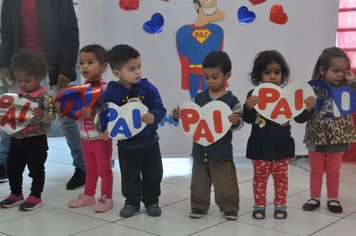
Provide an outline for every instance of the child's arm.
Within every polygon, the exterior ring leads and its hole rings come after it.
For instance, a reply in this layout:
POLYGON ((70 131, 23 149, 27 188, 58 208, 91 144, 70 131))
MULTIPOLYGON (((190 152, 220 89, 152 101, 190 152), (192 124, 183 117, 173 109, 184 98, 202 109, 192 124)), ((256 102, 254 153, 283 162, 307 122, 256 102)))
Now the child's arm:
POLYGON ((179 120, 180 118, 181 120, 181 111, 179 106, 178 106, 172 110, 172 114, 174 121, 178 122, 179 120))
POLYGON ((298 123, 303 123, 307 121, 312 115, 314 111, 314 108, 316 104, 316 98, 312 96, 307 97, 304 101, 306 108, 301 114, 294 118, 294 120, 298 123))
POLYGON ((39 103, 39 107, 38 107, 34 109, 32 114, 34 119, 37 119, 44 123, 50 124, 55 118, 55 106, 53 98, 49 95, 46 94, 41 97, 40 96, 39 103))
POLYGON ((355 89, 356 87, 356 77, 354 73, 350 70, 346 70, 345 73, 345 79, 348 84, 353 88, 355 89))
POLYGON ((231 131, 236 131, 242 128, 244 124, 242 117, 242 109, 241 104, 237 99, 237 102, 233 108, 232 109, 233 114, 232 114, 228 117, 230 122, 232 123, 231 131))
POLYGON ((149 103, 147 107, 149 108, 149 113, 144 115, 142 118, 149 121, 153 118, 153 122, 149 124, 156 124, 160 123, 163 118, 166 114, 166 109, 164 108, 162 100, 158 91, 153 85, 152 88, 152 89, 149 103))
POLYGON ((258 97, 254 96, 251 96, 252 92, 251 90, 248 94, 246 101, 243 107, 243 120, 247 123, 253 124, 256 120, 257 116, 257 112, 254 108, 254 107, 259 101, 258 97))

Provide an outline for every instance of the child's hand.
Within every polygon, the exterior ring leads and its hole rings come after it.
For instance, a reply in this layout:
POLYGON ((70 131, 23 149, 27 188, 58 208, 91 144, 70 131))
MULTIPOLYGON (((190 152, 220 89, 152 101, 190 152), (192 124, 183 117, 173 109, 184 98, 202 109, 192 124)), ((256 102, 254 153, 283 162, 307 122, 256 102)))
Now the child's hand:
POLYGON ((60 102, 56 101, 58 102, 55 102, 54 106, 55 110, 55 113, 59 114, 60 115, 61 115, 60 108, 61 107, 60 102))
POLYGON ((239 113, 234 113, 228 116, 229 121, 233 124, 231 125, 236 125, 238 122, 240 118, 241 114, 239 113))
POLYGON ((259 102, 259 98, 256 96, 251 96, 247 98, 245 104, 248 109, 252 110, 255 105, 259 102))
POLYGON ((304 101, 304 105, 305 104, 307 110, 310 111, 313 109, 316 104, 316 98, 312 96, 307 97, 304 101))
POLYGON ((94 110, 89 107, 84 107, 82 110, 82 116, 88 118, 94 118, 96 114, 96 110, 94 110))
POLYGON ((356 82, 356 77, 354 73, 350 70, 345 70, 345 78, 346 82, 351 83, 352 83, 356 82))
POLYGON ((172 114, 174 118, 174 119, 179 120, 181 117, 181 112, 179 106, 178 106, 172 110, 172 114))
POLYGON ((141 117, 142 122, 148 124, 153 124, 155 120, 155 118, 153 114, 152 113, 148 113, 144 115, 141 117))
POLYGON ((41 119, 43 118, 44 114, 42 110, 38 107, 37 107, 33 109, 32 114, 34 119, 42 120, 41 119))
POLYGON ((102 133, 100 132, 99 134, 99 138, 105 141, 108 141, 109 139, 108 131, 106 131, 102 133))

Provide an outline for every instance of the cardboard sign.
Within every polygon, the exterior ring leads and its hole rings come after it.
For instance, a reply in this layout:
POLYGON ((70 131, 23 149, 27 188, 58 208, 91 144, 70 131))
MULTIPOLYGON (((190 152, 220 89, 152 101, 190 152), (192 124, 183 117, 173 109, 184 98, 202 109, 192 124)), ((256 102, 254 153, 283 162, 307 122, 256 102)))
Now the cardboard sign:
POLYGON ((312 80, 308 82, 312 87, 317 97, 317 103, 315 107, 315 111, 319 112, 327 99, 331 99, 332 105, 332 110, 328 111, 323 111, 325 116, 330 117, 336 117, 345 116, 351 114, 356 111, 356 90, 352 88, 344 86, 342 87, 331 87, 328 83, 323 80, 312 80))
POLYGON ((148 108, 140 102, 130 102, 120 107, 113 103, 109 102, 103 105, 98 113, 95 118, 95 123, 96 127, 99 132, 103 132, 108 131, 109 137, 114 138, 120 140, 128 139, 141 132, 145 128, 147 124, 141 121, 141 117, 148 112, 148 108))
POLYGON ((184 133, 195 142, 200 144, 204 146, 207 146, 215 142, 224 136, 228 131, 231 127, 232 123, 228 121, 228 116, 232 114, 232 110, 230 108, 226 103, 219 101, 212 101, 201 107, 195 103, 190 101, 188 101, 180 104, 179 106, 181 110, 181 128, 184 133))
POLYGON ((28 99, 22 98, 20 99, 17 94, 7 93, 0 96, 0 128, 4 130, 6 133, 10 134, 15 133, 25 128, 30 122, 33 116, 31 111, 38 106, 38 103, 29 101, 28 99))
POLYGON ((76 86, 72 86, 62 89, 59 94, 56 95, 55 101, 60 103, 60 110, 61 114, 68 117, 72 119, 78 120, 81 116, 82 109, 85 107, 93 107, 96 102, 99 98, 101 94, 101 86, 99 82, 96 86, 89 84, 85 84, 76 86))
POLYGON ((304 100, 308 97, 312 96, 316 97, 312 88, 309 84, 305 83, 300 83, 295 82, 284 88, 282 88, 272 83, 263 83, 260 85, 253 91, 252 95, 259 97, 260 100, 258 104, 254 107, 258 113, 264 117, 277 123, 282 124, 287 122, 293 118, 299 115, 305 108, 304 100))

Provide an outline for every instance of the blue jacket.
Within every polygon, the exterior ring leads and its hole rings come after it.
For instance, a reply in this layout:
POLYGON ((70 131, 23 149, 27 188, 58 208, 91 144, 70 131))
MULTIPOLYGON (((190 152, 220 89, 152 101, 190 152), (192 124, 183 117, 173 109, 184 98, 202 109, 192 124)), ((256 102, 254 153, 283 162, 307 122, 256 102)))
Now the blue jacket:
POLYGON ((107 89, 103 94, 101 98, 102 103, 110 102, 114 103, 119 106, 122 106, 128 102, 139 101, 143 103, 155 117, 155 120, 153 124, 149 124, 139 133, 129 139, 123 140, 118 141, 117 145, 119 148, 132 149, 145 148, 153 144, 159 140, 158 134, 156 132, 158 128, 158 125, 166 114, 166 110, 163 105, 160 95, 156 87, 152 84, 145 78, 141 80, 138 84, 134 84, 130 89, 123 87, 119 82, 115 81, 111 81, 108 85, 107 89))
MULTIPOLYGON (((232 131, 239 129, 244 125, 241 118, 237 125, 228 131, 222 138, 211 144, 207 146, 200 145, 200 144, 193 142, 192 154, 191 154, 193 158, 197 159, 206 160, 233 160, 232 131)), ((229 90, 228 92, 216 100, 226 103, 232 110, 234 112, 242 113, 241 105, 236 97, 229 90)), ((197 105, 202 107, 206 104, 212 100, 209 95, 209 93, 207 90, 199 93, 194 99, 197 105)))

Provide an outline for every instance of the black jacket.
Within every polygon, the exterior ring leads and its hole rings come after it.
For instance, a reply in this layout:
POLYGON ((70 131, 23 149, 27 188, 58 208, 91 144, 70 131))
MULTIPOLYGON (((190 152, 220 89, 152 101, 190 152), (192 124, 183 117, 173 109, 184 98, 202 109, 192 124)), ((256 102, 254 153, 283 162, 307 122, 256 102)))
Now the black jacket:
MULTIPOLYGON (((291 127, 289 122, 283 125, 276 123, 265 118, 258 114, 255 109, 249 110, 244 103, 243 110, 243 118, 246 123, 252 124, 251 134, 248 140, 246 154, 246 158, 256 160, 278 161, 286 158, 290 158, 295 156, 295 144, 290 131, 291 127)), ((311 113, 306 110, 304 110, 301 114, 294 118, 295 121, 299 123, 303 123, 308 120, 312 113, 311 113)), ((248 93, 247 97, 250 97, 253 91, 253 90, 248 93)))
MULTIPOLYGON (((74 9, 72 0, 37 0, 37 9, 39 29, 45 56, 48 62, 49 68, 49 77, 51 85, 56 85, 59 73, 69 77, 73 82, 76 78, 75 68, 77 59, 79 44, 79 33, 77 20, 74 9)), ((22 48, 22 35, 20 9, 20 4, 21 0, 3 0, 1 16, 1 36, 0 59, 0 68, 10 68, 10 61, 13 54, 22 48)))

